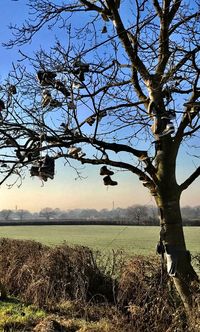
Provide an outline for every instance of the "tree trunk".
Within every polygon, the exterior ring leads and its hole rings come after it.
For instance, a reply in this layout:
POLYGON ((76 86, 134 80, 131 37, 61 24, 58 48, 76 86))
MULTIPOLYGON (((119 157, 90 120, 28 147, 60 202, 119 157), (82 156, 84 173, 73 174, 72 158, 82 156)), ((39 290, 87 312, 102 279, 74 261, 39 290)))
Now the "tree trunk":
POLYGON ((191 286, 191 282, 199 279, 191 264, 191 259, 190 254, 186 247, 184 236, 181 212, 180 207, 180 201, 181 191, 179 186, 176 181, 175 170, 176 150, 172 148, 174 144, 168 144, 169 142, 164 141, 167 143, 162 145, 162 150, 159 151, 157 155, 157 176, 158 180, 156 202, 160 212, 160 221, 161 229, 160 238, 164 245, 167 263, 168 274, 172 277, 177 290, 182 300, 187 312, 191 312, 193 306, 191 286))
POLYGON ((161 239, 164 243, 167 262, 167 266, 168 274, 172 277, 177 290, 182 300, 186 310, 189 312, 193 306, 192 299, 192 294, 190 288, 191 282, 198 279, 197 275, 194 270, 191 264, 191 259, 189 251, 186 248, 180 211, 179 200, 174 202, 167 202, 167 204, 161 204, 159 208, 161 216, 160 220, 161 228, 161 239))

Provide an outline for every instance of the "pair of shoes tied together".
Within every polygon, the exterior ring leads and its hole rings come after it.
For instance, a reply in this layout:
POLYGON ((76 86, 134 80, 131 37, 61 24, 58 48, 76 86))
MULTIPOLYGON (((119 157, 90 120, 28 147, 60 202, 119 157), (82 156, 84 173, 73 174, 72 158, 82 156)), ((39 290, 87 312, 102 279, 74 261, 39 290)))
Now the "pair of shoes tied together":
POLYGON ((61 102, 57 100, 52 98, 51 93, 47 90, 45 90, 43 94, 42 101, 42 107, 44 108, 48 106, 54 108, 61 107, 62 105, 62 103, 61 102))
POLYGON ((37 78, 39 82, 42 86, 46 86, 53 85, 55 81, 55 79, 57 75, 56 73, 49 71, 41 71, 41 70, 37 72, 37 78))
POLYGON ((112 175, 114 175, 114 172, 109 170, 106 166, 102 166, 100 170, 100 175, 102 176, 106 175, 105 176, 103 179, 104 185, 109 186, 114 186, 118 185, 118 182, 117 181, 113 181, 111 178, 112 175))
POLYGON ((52 179, 54 178, 55 168, 55 160, 51 157, 47 155, 41 160, 40 164, 36 165, 33 165, 30 170, 30 175, 33 176, 37 176, 41 178, 42 180, 46 182, 48 179, 48 178, 52 179))

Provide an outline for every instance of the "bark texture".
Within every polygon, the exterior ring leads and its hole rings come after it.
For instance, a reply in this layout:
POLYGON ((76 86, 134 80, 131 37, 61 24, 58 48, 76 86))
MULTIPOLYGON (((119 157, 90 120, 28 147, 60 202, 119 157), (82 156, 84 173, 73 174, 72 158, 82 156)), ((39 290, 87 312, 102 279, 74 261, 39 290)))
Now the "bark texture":
POLYGON ((177 148, 171 138, 161 141, 161 149, 157 152, 157 156, 156 160, 157 164, 156 173, 158 179, 156 200, 160 213, 160 222, 161 230, 160 237, 162 242, 164 243, 167 262, 167 267, 169 275, 172 277, 177 290, 182 300, 187 312, 191 312, 194 308, 193 307, 191 284, 194 280, 198 281, 198 277, 191 264, 190 252, 187 250, 184 236, 181 212, 180 207, 180 197, 182 191, 176 180, 175 169, 175 165, 177 150, 177 148))

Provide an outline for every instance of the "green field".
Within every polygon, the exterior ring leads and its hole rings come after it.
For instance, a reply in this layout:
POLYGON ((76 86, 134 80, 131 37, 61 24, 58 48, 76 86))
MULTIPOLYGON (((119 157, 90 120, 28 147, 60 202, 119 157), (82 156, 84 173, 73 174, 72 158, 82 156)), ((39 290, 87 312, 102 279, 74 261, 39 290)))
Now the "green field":
MULTIPOLYGON (((114 250, 121 249, 133 254, 146 254, 155 253, 155 248, 158 241, 160 228, 159 227, 137 226, 72 226, 0 226, 0 237, 5 237, 19 239, 29 239, 38 241, 50 245, 62 244, 65 240, 67 244, 75 244, 82 245, 97 249, 108 251, 114 249, 114 250)), ((200 227, 185 227, 184 231, 186 239, 187 248, 194 254, 200 251, 200 227)))

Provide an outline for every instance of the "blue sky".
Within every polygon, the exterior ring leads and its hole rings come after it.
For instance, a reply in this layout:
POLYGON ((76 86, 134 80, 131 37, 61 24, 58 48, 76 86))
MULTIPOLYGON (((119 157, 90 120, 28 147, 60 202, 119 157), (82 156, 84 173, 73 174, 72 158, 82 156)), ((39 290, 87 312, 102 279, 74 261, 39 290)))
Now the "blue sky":
MULTIPOLYGON (((49 180, 43 185, 38 178, 30 178, 29 173, 20 188, 14 187, 9 190, 5 184, 0 188, 0 202, 1 200, 0 210, 6 208, 13 209, 16 207, 36 211, 48 206, 54 208, 58 207, 65 210, 73 208, 94 208, 98 209, 105 208, 111 209, 114 201, 115 207, 126 207, 135 204, 154 204, 154 201, 146 189, 142 186, 137 177, 127 172, 114 170, 115 174, 112 179, 118 181, 119 185, 114 187, 107 188, 103 184, 102 178, 99 174, 99 167, 85 166, 82 170, 82 176, 86 179, 80 180, 75 180, 76 176, 76 172, 68 166, 64 166, 60 160, 56 165, 56 172, 54 180, 49 180)), ((0 29, 1 43, 11 38, 11 33, 8 29, 9 23, 20 23, 27 17, 28 9, 26 5, 27 1, 23 0, 14 1, 10 0, 1 0, 1 24, 0 29)), ((12 65, 19 57, 18 48, 7 50, 0 45, 1 70, 0 75, 0 80, 4 79, 12 65)), ((192 169, 195 170, 195 164, 191 157, 187 156, 183 148, 181 156, 177 162, 178 168, 177 176, 179 181, 183 181, 190 173, 192 169)), ((199 205, 200 187, 200 180, 198 179, 187 191, 183 193, 181 201, 182 205, 199 205)), ((45 47, 51 46, 52 37, 49 31, 45 30, 37 35, 31 44, 19 48, 22 50, 30 52, 45 42, 45 47)))

